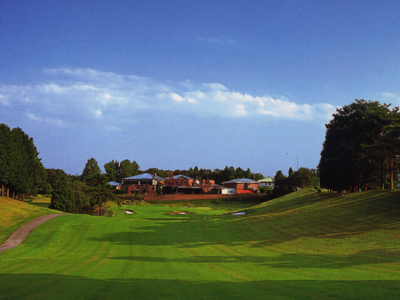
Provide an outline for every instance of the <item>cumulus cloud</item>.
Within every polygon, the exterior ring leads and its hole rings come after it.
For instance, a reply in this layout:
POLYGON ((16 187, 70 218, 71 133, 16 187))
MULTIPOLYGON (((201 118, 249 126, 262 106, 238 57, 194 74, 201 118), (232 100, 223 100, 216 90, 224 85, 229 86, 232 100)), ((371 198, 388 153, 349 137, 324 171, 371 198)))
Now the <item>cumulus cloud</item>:
POLYGON ((200 116, 213 116, 229 118, 262 118, 266 119, 277 118, 300 120, 328 120, 335 111, 335 107, 327 103, 311 104, 298 104, 284 97, 256 96, 232 90, 219 83, 194 83, 190 81, 175 84, 158 82, 152 79, 131 75, 122 75, 110 72, 102 72, 90 69, 73 69, 62 68, 44 70, 46 81, 36 85, 0 85, 0 105, 17 108, 23 106, 30 120, 56 126, 63 126, 69 122, 83 119, 125 121, 131 120, 134 114, 143 113, 163 112, 167 113, 171 111, 200 116))

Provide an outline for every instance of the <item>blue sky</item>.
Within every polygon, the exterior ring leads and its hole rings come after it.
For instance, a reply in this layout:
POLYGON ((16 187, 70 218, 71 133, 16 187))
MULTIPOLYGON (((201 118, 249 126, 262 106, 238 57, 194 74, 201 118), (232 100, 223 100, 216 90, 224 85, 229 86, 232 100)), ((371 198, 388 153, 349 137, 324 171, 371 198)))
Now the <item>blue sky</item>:
POLYGON ((193 167, 212 169, 234 166, 272 176, 279 170, 301 167, 316 168, 325 136, 325 126, 337 107, 349 104, 356 98, 400 105, 400 1, 107 1, 4 1, 0 3, 0 122, 12 127, 21 127, 35 142, 45 167, 62 169, 71 174, 81 174, 87 160, 93 156, 102 168, 107 161, 128 159, 137 161, 142 170, 152 167, 175 170, 193 167))

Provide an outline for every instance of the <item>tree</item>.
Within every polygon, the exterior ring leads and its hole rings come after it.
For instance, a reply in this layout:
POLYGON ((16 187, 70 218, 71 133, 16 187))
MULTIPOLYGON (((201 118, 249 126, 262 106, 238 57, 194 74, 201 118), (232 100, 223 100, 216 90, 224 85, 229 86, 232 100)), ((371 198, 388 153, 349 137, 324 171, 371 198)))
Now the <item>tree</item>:
POLYGON ((45 183, 45 172, 41 160, 38 156, 39 154, 34 144, 33 139, 28 136, 21 128, 15 128, 11 130, 8 126, 0 123, 0 180, 2 187, 2 195, 4 192, 4 186, 19 194, 22 194, 22 199, 24 199, 23 194, 29 192, 37 192, 38 188, 45 183))
POLYGON ((238 167, 237 169, 236 167, 235 174, 236 178, 246 178, 244 170, 242 168, 238 167))
POLYGON ((105 164, 104 163, 104 168, 109 180, 114 181, 115 181, 119 180, 120 166, 118 162, 113 160, 109 162, 105 164))
POLYGON ((283 174, 281 170, 278 170, 275 175, 274 180, 275 181, 274 186, 273 196, 274 198, 282 196, 288 193, 289 192, 288 188, 288 184, 287 177, 283 174))
POLYGON ((8 187, 10 183, 11 168, 10 161, 11 157, 10 148, 10 134, 11 130, 8 126, 4 124, 0 124, 0 182, 2 190, 2 196, 5 196, 4 187, 8 187))
POLYGON ((87 213, 92 211, 90 203, 90 199, 88 191, 89 187, 83 182, 77 181, 73 181, 75 182, 70 183, 70 190, 71 194, 70 199, 73 204, 74 204, 74 208, 72 212, 76 213, 83 212, 87 213))
POLYGON ((128 159, 124 159, 126 160, 121 161, 120 166, 119 180, 122 180, 120 179, 125 178, 137 175, 139 174, 139 170, 140 168, 136 161, 130 162, 130 160, 128 159))
POLYGON ((356 100, 355 102, 338 109, 330 123, 326 124, 327 131, 318 168, 321 186, 336 191, 346 190, 353 191, 364 190, 380 184, 380 188, 384 188, 387 172, 390 168, 394 169, 398 166, 397 157, 399 146, 397 142, 399 138, 398 124, 398 108, 390 110, 390 105, 382 104, 377 101, 356 100))
POLYGON ((294 173, 293 169, 291 168, 293 167, 290 167, 288 173, 288 175, 289 177, 293 175, 294 173))
POLYGON ((391 117, 390 115, 391 120, 390 124, 385 129, 390 146, 389 157, 390 161, 389 165, 390 179, 390 189, 393 190, 394 188, 394 180, 398 177, 394 174, 399 172, 400 166, 400 161, 399 157, 400 149, 400 117, 399 108, 395 107, 391 112, 391 117))
POLYGON ((277 171, 275 177, 274 176, 275 180, 274 178, 275 183, 278 182, 285 180, 287 177, 283 174, 281 170, 277 171))
POLYGON ((55 187, 52 193, 50 208, 55 209, 66 212, 74 212, 75 210, 75 204, 73 200, 72 193, 71 189, 67 181, 66 177, 61 177, 56 183, 55 187))
POLYGON ((82 180, 85 181, 90 180, 93 176, 100 175, 101 173, 100 166, 99 168, 97 161, 93 158, 89 158, 82 172, 82 180))
POLYGON ((56 182, 62 178, 60 177, 64 177, 66 178, 69 176, 63 170, 59 169, 47 169, 45 170, 46 174, 46 181, 51 185, 52 189, 54 189, 56 185, 56 182))
POLYGON ((95 205, 99 206, 100 215, 102 215, 102 207, 105 202, 110 201, 115 201, 119 204, 119 198, 111 191, 109 186, 107 182, 107 178, 103 175, 102 174, 98 174, 91 177, 90 185, 90 189, 88 191, 90 199, 90 206, 95 206, 95 205))
POLYGON ((291 174, 288 178, 292 189, 301 188, 307 188, 311 186, 313 178, 315 171, 307 168, 301 167, 299 170, 291 174))

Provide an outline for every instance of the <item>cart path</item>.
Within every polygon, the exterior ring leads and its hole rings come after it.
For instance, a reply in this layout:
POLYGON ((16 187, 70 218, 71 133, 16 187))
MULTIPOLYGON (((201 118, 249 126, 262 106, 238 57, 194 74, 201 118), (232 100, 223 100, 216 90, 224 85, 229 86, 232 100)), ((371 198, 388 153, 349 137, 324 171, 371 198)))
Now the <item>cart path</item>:
POLYGON ((55 213, 53 214, 43 215, 37 218, 22 226, 14 232, 12 234, 0 247, 0 253, 8 249, 10 249, 16 247, 21 244, 34 229, 40 225, 48 221, 53 218, 64 215, 68 215, 70 214, 60 213, 55 213))

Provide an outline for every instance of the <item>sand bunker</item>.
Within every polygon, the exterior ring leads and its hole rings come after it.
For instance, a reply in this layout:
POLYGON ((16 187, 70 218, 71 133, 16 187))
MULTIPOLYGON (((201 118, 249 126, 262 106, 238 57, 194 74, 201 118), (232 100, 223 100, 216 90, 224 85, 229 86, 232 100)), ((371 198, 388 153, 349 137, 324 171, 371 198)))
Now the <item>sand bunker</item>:
POLYGON ((247 213, 245 212, 234 212, 236 213, 232 213, 232 215, 244 215, 247 213))
POLYGON ((165 213, 168 215, 184 215, 195 214, 194 212, 182 211, 172 211, 165 213))

